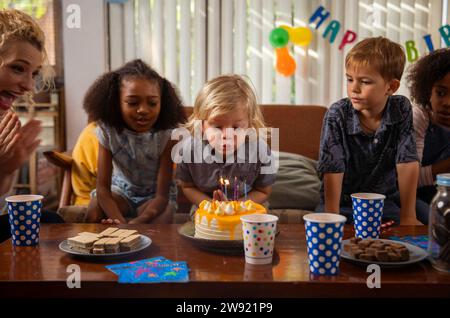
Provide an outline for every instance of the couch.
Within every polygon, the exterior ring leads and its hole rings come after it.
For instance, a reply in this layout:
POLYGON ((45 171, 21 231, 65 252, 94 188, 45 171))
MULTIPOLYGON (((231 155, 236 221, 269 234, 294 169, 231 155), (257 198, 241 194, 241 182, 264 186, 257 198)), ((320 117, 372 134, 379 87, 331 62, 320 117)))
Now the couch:
MULTIPOLYGON (((301 217, 308 210, 312 210, 317 202, 320 181, 317 176, 316 167, 319 151, 320 136, 323 118, 327 109, 323 106, 307 105, 260 105, 268 127, 279 128, 279 154, 280 164, 276 182, 273 187, 273 191, 269 201, 270 212, 280 217, 280 223, 297 223, 301 221, 301 217)), ((58 212, 67 222, 83 222, 85 210, 69 206, 72 191, 70 182, 72 159, 69 154, 56 151, 45 152, 47 160, 63 169, 64 173, 58 212)), ((180 190, 177 199, 178 207, 174 220, 175 224, 185 222, 189 216, 190 204, 180 190)), ((192 113, 192 107, 185 107, 188 115, 192 113)))

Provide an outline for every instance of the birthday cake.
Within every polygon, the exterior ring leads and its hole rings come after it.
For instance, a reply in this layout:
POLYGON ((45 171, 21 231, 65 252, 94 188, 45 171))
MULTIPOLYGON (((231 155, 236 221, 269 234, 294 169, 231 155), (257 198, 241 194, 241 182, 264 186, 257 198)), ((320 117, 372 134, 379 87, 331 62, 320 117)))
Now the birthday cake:
POLYGON ((214 240, 243 240, 242 224, 240 217, 244 215, 253 214, 262 214, 266 213, 266 209, 261 205, 250 200, 244 201, 211 201, 204 200, 200 204, 198 209, 195 214, 195 237, 198 238, 214 240))

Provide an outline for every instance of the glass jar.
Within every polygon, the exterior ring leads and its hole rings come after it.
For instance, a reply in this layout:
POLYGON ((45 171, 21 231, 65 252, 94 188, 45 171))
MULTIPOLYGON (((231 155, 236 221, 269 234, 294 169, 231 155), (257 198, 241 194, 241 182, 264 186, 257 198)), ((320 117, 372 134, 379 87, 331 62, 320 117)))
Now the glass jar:
POLYGON ((439 174, 437 177, 437 193, 431 202, 429 224, 429 236, 428 251, 430 256, 430 260, 433 266, 438 270, 450 273, 450 174, 439 174))

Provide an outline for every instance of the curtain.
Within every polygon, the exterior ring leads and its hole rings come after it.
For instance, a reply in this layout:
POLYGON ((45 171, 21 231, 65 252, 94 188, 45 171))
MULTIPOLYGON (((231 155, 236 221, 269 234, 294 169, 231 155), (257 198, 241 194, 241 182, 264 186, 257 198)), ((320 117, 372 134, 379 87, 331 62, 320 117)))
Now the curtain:
MULTIPOLYGON (((440 39, 439 28, 448 22, 448 0, 129 0, 124 3, 109 3, 109 66, 113 69, 134 58, 141 58, 178 87, 185 103, 192 105, 199 90, 205 81, 221 74, 235 73, 247 76, 253 85, 261 104, 315 104, 327 106, 346 95, 344 62, 345 56, 355 42, 367 37, 384 36, 405 46, 405 41, 414 40, 420 57, 428 52, 423 36, 430 33, 435 48, 445 47, 445 43, 440 39), (269 34, 274 28, 282 25, 311 27, 313 38, 308 47, 287 45, 296 62, 297 67, 294 75, 290 77, 281 76, 275 69, 275 52, 269 42, 269 34), (314 24, 309 25, 309 19, 319 6, 330 12, 330 16, 316 29, 314 24), (340 29, 334 42, 330 43, 330 36, 322 37, 331 20, 340 22, 340 29), (340 50, 339 46, 346 30, 356 32, 358 37, 356 41, 340 50)), ((398 93, 408 96, 404 79, 398 93)), ((405 69, 404 78, 407 71, 408 64, 405 69)))

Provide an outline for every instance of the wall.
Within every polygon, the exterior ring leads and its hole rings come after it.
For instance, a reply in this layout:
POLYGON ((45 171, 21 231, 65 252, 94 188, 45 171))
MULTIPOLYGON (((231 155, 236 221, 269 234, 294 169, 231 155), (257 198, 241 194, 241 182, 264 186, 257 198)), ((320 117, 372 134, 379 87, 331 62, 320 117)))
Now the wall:
POLYGON ((62 4, 63 26, 64 81, 65 88, 66 116, 66 135, 67 149, 72 149, 76 142, 78 136, 87 123, 87 117, 82 107, 82 102, 84 95, 88 88, 98 76, 107 70, 106 32, 105 28, 106 10, 106 6, 103 0, 63 0, 62 4), (79 26, 75 21, 77 12, 67 10, 78 6, 79 10, 79 26))

